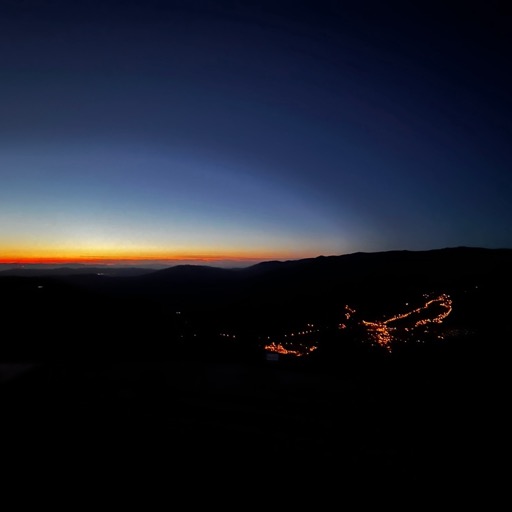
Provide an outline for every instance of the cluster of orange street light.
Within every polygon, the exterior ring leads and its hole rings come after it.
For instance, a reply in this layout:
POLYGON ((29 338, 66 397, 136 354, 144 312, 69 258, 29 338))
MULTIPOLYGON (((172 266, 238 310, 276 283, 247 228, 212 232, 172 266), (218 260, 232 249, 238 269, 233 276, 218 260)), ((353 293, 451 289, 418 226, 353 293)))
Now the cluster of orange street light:
POLYGON ((419 314, 423 312, 433 305, 438 304, 442 309, 434 318, 423 318, 416 321, 412 327, 404 327, 403 330, 407 332, 417 328, 423 326, 433 323, 441 324, 444 320, 452 311, 452 299, 446 294, 442 294, 429 300, 422 306, 405 313, 399 314, 382 321, 376 321, 372 322, 363 320, 362 323, 367 329, 369 335, 372 340, 379 345, 384 347, 391 351, 391 344, 393 340, 393 332, 396 332, 398 328, 389 326, 391 323, 408 318, 415 314, 419 314))
MULTIPOLYGON (((432 298, 425 294, 426 302, 421 306, 406 312, 395 315, 383 320, 377 321, 361 320, 361 325, 365 327, 370 341, 391 351, 393 341, 397 338, 397 334, 414 332, 414 330, 431 324, 441 324, 452 311, 452 301, 448 294, 441 294, 432 298), (413 320, 413 315, 424 315, 406 327, 395 326, 397 321, 404 320, 413 320), (426 311, 434 306, 440 307, 440 311, 434 317, 424 317, 426 311)), ((320 329, 312 324, 307 324, 307 328, 305 329, 281 335, 282 341, 269 341, 263 346, 267 352, 298 357, 302 357, 309 354, 318 348, 314 343, 304 341, 304 336, 307 340, 310 334, 319 333, 320 329)), ((345 322, 347 322, 355 315, 356 311, 347 305, 344 311, 345 322)), ((233 334, 222 333, 221 337, 236 338, 233 334)), ((337 328, 342 329, 347 328, 347 323, 339 323, 337 328)), ((270 335, 266 339, 271 340, 270 335)))
MULTIPOLYGON (((291 355, 297 357, 301 357, 309 354, 318 348, 312 343, 306 343, 302 337, 319 332, 321 330, 311 323, 308 323, 305 329, 296 331, 282 335, 285 338, 294 338, 281 342, 277 342, 273 341, 266 344, 263 348, 268 352, 270 352, 285 355, 291 355)), ((270 335, 266 338, 270 341, 270 335)))
POLYGON ((317 349, 317 346, 313 345, 305 345, 294 346, 294 348, 288 348, 282 343, 271 342, 264 347, 267 352, 270 352, 285 355, 291 355, 297 357, 301 357, 310 353, 317 349))

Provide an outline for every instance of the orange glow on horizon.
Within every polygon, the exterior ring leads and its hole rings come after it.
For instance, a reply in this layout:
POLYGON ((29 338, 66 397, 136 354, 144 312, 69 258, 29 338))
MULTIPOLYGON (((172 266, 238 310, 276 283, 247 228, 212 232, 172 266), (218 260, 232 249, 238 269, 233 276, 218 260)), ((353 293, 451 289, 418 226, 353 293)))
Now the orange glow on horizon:
POLYGON ((70 253, 66 251, 59 255, 50 254, 46 255, 40 255, 27 253, 23 254, 0 254, 0 264, 28 265, 33 264, 98 264, 102 265, 147 264, 176 264, 180 262, 197 262, 197 264, 212 264, 226 262, 234 262, 251 264, 262 261, 277 260, 289 260, 310 257, 310 255, 300 255, 268 253, 256 251, 252 254, 248 252, 202 253, 180 253, 130 254, 80 255, 70 253))
POLYGON ((171 262, 188 261, 207 262, 212 263, 224 261, 245 261, 249 262, 256 261, 260 261, 261 258, 254 258, 230 256, 226 257, 200 256, 190 256, 186 257, 172 257, 162 258, 144 257, 122 258, 96 257, 76 257, 72 258, 62 257, 50 257, 0 258, 0 264, 15 264, 19 265, 28 264, 62 264, 66 263, 71 264, 95 264, 108 265, 132 263, 160 263, 171 262))

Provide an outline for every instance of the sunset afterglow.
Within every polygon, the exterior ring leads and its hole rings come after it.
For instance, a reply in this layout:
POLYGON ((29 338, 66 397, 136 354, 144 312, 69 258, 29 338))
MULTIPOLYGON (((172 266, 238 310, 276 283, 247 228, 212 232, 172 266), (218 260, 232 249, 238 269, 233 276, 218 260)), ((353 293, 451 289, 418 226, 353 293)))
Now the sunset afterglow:
POLYGON ((494 32, 476 42, 464 41, 464 26, 456 39, 442 31, 441 18, 426 28, 423 15, 406 22, 382 5, 371 18, 331 2, 323 9, 312 5, 215 3, 159 2, 29 2, 10 2, 0 10, 1 79, 0 98, 0 263, 147 263, 202 262, 243 265, 270 259, 286 260, 320 256, 395 250, 424 250, 460 246, 498 248, 512 245, 511 233, 502 226, 512 225, 510 129, 509 77, 503 74, 503 48, 495 45, 494 32), (406 29, 407 43, 400 42, 406 29))
POLYGON ((270 248, 266 251, 257 248, 244 251, 226 248, 222 251, 216 251, 212 248, 206 248, 202 251, 188 252, 184 250, 152 251, 145 249, 120 251, 103 249, 77 251, 72 249, 28 249, 24 251, 10 251, 0 252, 0 264, 15 264, 19 265, 42 264, 54 265, 59 264, 122 265, 156 265, 160 266, 171 265, 182 262, 226 266, 230 264, 237 266, 246 266, 263 261, 274 260, 284 260, 293 259, 299 256, 306 258, 317 256, 313 251, 274 251, 270 248))

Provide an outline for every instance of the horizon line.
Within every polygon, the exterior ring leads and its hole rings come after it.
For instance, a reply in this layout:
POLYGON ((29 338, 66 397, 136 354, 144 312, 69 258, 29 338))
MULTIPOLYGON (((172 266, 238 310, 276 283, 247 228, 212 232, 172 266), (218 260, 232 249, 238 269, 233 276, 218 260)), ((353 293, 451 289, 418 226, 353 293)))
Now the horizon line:
POLYGON ((62 257, 29 257, 7 258, 0 258, 0 265, 4 266, 7 265, 19 266, 28 265, 75 265, 92 266, 96 265, 105 266, 137 266, 141 265, 158 266, 162 266, 180 264, 207 264, 211 265, 218 264, 222 265, 231 264, 239 265, 244 264, 250 265, 261 262, 279 259, 284 260, 283 258, 267 257, 220 257, 190 256, 188 257, 166 258, 138 257, 134 258, 89 257, 80 257, 76 258, 62 257))
MULTIPOLYGON (((0 257, 0 265, 4 266, 9 265, 17 266, 30 265, 77 265, 90 266, 94 265, 107 266, 136 266, 140 265, 159 266, 166 266, 184 264, 197 264, 220 265, 225 266, 231 264, 238 266, 255 264, 268 261, 287 261, 332 256, 338 256, 362 253, 397 252, 419 252, 462 248, 475 249, 492 249, 486 247, 478 246, 457 245, 459 246, 448 246, 439 248, 410 250, 411 249, 392 249, 381 251, 356 251, 332 255, 318 254, 314 256, 309 255, 280 257, 276 255, 260 256, 222 256, 200 255, 185 255, 177 257, 153 257, 149 256, 133 257, 122 257, 118 258, 105 256, 53 257, 49 256, 33 257, 0 257)), ((505 246, 497 249, 507 249, 505 246)))

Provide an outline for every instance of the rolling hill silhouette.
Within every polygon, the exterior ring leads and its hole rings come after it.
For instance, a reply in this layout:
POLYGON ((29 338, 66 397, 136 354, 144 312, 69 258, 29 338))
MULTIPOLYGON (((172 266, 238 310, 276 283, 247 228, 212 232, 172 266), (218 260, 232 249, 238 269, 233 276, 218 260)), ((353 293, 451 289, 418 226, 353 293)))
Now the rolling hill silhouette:
POLYGON ((193 331, 205 343, 223 331, 236 332, 249 340, 293 325, 312 321, 328 324, 348 305, 370 319, 394 310, 408 299, 435 292, 448 293, 456 298, 453 316, 458 322, 457 327, 498 334, 503 330, 508 306, 508 290, 511 284, 512 251, 507 249, 459 248, 425 251, 393 251, 378 253, 359 253, 285 261, 269 261, 244 268, 228 269, 199 265, 179 265, 160 270, 122 269, 119 274, 102 272, 100 267, 85 269, 62 268, 45 271, 6 270, 0 273, 0 284, 6 321, 14 335, 3 347, 4 351, 14 350, 21 358, 43 357, 46 347, 53 353, 71 353, 77 346, 78 353, 94 354, 96 349, 141 355, 162 348, 162 353, 168 352, 169 345, 193 331))

